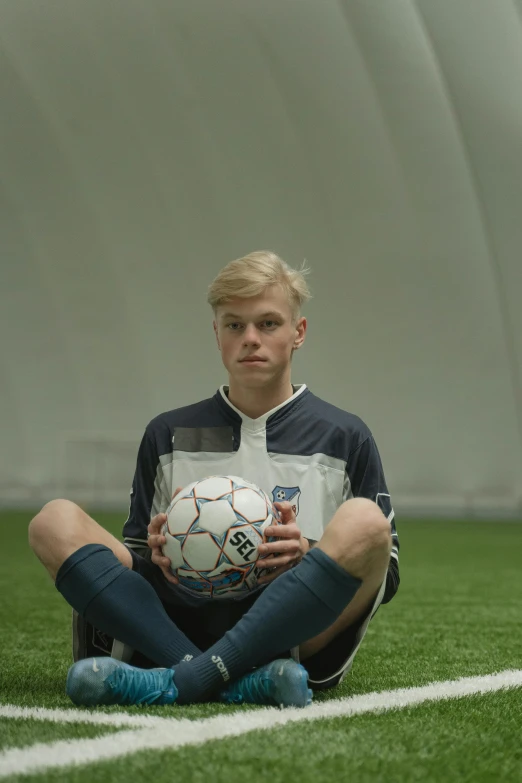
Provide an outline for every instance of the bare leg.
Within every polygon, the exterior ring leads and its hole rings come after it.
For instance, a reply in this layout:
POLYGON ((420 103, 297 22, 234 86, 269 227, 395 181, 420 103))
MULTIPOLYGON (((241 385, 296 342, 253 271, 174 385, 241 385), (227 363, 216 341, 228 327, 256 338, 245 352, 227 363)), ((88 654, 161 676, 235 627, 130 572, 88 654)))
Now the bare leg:
POLYGON ((86 573, 81 559, 62 575, 58 588, 66 600, 97 629, 141 652, 158 666, 167 667, 181 660, 187 655, 196 656, 201 652, 178 628, 168 615, 156 591, 142 575, 132 570, 133 560, 127 548, 74 503, 66 500, 56 500, 47 504, 31 522, 29 528, 29 543, 55 582, 61 565, 79 549, 90 544, 101 545, 88 555, 90 564, 86 573), (107 582, 104 577, 108 572, 113 578, 107 582))
POLYGON ((61 498, 48 502, 29 524, 29 544, 54 581, 61 564, 79 548, 88 544, 101 544, 109 548, 124 566, 132 569, 132 558, 126 547, 73 502, 61 498))

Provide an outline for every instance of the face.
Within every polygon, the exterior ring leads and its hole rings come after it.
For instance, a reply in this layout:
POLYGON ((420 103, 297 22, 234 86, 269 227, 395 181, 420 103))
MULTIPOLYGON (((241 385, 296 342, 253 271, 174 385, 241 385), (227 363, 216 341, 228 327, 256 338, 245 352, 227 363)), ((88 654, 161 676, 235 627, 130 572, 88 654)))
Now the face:
POLYGON ((290 305, 284 292, 276 285, 268 287, 263 294, 246 299, 234 298, 217 308, 216 319, 213 325, 223 362, 229 374, 231 386, 236 384, 244 388, 257 387, 289 382, 292 351, 300 347, 304 341, 306 329, 306 319, 301 317, 294 324, 290 305))

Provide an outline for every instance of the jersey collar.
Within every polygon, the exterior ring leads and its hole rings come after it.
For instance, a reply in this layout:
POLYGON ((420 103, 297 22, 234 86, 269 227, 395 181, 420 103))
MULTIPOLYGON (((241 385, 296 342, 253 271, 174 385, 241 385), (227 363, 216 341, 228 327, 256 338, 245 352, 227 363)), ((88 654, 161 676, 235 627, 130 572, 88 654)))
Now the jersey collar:
POLYGON ((284 408, 287 409, 283 412, 286 414, 289 408, 293 408, 295 403, 307 389, 306 384, 293 384, 294 391, 293 395, 282 403, 275 407, 258 418, 252 419, 235 407, 228 398, 227 393, 229 388, 227 385, 223 385, 219 388, 218 393, 222 401, 240 417, 243 427, 251 431, 262 430, 266 428, 268 419, 273 416, 276 412, 280 411, 284 408))

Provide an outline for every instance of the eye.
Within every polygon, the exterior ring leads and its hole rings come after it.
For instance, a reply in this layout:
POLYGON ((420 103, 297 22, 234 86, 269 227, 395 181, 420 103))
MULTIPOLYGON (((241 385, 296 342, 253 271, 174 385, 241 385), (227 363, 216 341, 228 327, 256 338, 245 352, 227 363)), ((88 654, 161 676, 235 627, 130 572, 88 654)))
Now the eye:
POLYGON ((278 322, 274 320, 266 320, 264 323, 266 327, 270 329, 276 327, 278 324, 278 322))
POLYGON ((240 327, 241 325, 237 322, 232 322, 234 323, 227 324, 226 328, 232 331, 237 331, 238 329, 234 327, 240 327))

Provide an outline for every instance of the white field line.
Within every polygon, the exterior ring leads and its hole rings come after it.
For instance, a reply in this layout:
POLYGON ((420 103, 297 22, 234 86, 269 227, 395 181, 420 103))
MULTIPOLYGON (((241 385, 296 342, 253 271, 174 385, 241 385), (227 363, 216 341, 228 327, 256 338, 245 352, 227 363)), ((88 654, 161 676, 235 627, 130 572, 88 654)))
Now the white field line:
POLYGON ((120 712, 106 713, 75 709, 51 709, 39 707, 34 708, 28 707, 21 707, 14 705, 0 705, 0 718, 27 719, 59 723, 81 723, 100 725, 105 725, 113 727, 127 727, 144 728, 172 721, 172 718, 165 718, 153 715, 134 715, 120 712))
MULTIPOLYGON (((304 709, 290 709, 266 708, 259 710, 242 710, 231 715, 219 715, 211 718, 194 720, 170 718, 153 720, 155 725, 92 739, 66 740, 48 744, 40 743, 23 748, 11 748, 0 754, 0 778, 18 774, 26 774, 53 768, 83 765, 124 756, 144 750, 159 749, 173 749, 188 745, 196 745, 257 730, 265 730, 295 722, 355 715, 371 712, 381 712, 413 706, 432 701, 460 698, 475 694, 493 692, 508 688, 522 687, 522 670, 508 670, 496 674, 435 683, 425 686, 366 694, 317 704, 304 709)), ((92 720, 96 714, 71 709, 74 722, 85 722, 116 726, 123 725, 124 714, 107 714, 95 716, 104 720, 92 720)), ((44 710, 25 708, 23 717, 48 720, 44 710)), ((10 717, 22 717, 14 712, 10 717)))

